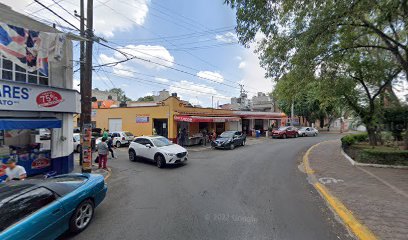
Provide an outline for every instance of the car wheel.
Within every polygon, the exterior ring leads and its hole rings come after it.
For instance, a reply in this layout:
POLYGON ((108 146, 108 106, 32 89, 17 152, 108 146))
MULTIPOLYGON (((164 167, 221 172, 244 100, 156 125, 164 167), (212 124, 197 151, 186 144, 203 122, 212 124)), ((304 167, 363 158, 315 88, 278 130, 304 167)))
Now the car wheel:
POLYGON ((81 151, 81 145, 77 145, 76 150, 76 152, 80 153, 81 151))
POLYGON ((284 139, 286 139, 287 135, 286 137, 286 134, 283 134, 282 137, 284 139))
POLYGON ((317 132, 316 134, 315 132, 313 136, 317 136, 317 132))
POLYGON ((304 132, 302 135, 302 137, 305 137, 306 136, 304 132))
POLYGON ((116 142, 116 147, 119 148, 121 147, 121 142, 119 141, 116 142))
POLYGON ((298 133, 296 133, 295 136, 295 138, 298 138, 298 133))
POLYGON ((233 150, 235 147, 234 143, 231 143, 230 148, 230 150, 233 150))
POLYGON ((164 168, 166 164, 163 156, 159 154, 155 157, 156 164, 158 168, 164 168))
POLYGON ((87 199, 80 203, 75 210, 72 216, 71 217, 69 227, 70 232, 77 233, 81 232, 82 231, 88 227, 93 217, 94 213, 94 206, 93 202, 89 199, 87 199))
POLYGON ((136 162, 137 160, 137 156, 134 150, 132 148, 129 152, 129 160, 133 162, 136 162))

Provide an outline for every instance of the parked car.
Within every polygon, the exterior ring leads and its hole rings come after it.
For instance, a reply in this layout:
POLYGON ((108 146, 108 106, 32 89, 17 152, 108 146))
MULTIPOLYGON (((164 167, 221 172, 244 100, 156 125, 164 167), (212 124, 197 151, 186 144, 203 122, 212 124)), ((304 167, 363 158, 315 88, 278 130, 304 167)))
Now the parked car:
POLYGON ((110 132, 108 136, 112 138, 112 141, 115 146, 119 148, 120 147, 123 145, 127 145, 134 140, 135 136, 131 133, 126 131, 120 131, 116 132, 110 132))
POLYGON ((298 129, 295 127, 291 126, 288 126, 284 127, 280 127, 279 129, 275 130, 272 131, 272 137, 275 138, 282 138, 293 137, 297 138, 299 136, 298 129))
POLYGON ((45 179, 34 179, 4 183, 0 185, 0 239, 4 240, 27 239, 38 239, 45 240, 50 239, 55 239, 68 230, 74 233, 79 233, 88 227, 91 222, 94 215, 95 208, 104 200, 107 190, 107 185, 105 184, 103 176, 92 174, 67 174, 45 179))
POLYGON ((74 151, 78 152, 78 154, 81 150, 80 134, 78 133, 74 133, 73 136, 73 147, 74 151))
POLYGON ((246 135, 241 132, 237 131, 225 131, 214 141, 211 143, 212 147, 216 148, 233 149, 237 146, 244 146, 246 142, 246 135))
POLYGON ((299 137, 300 136, 317 136, 318 134, 318 130, 312 127, 303 127, 298 130, 299 137))
POLYGON ((133 142, 130 143, 128 152, 130 161, 136 161, 140 158, 148 159, 156 163, 157 167, 162 168, 169 164, 178 164, 187 161, 188 157, 188 153, 186 149, 177 144, 171 143, 173 142, 163 136, 147 136, 139 137, 135 138, 133 142))

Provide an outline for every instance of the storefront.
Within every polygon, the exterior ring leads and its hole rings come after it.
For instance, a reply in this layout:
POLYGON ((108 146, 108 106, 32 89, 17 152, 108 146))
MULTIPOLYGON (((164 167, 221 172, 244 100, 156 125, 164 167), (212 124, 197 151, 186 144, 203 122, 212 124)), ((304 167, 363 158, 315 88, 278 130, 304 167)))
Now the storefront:
POLYGON ((207 116, 195 116, 181 115, 177 115, 173 117, 177 124, 177 129, 178 133, 185 131, 187 136, 185 145, 192 145, 201 144, 203 141, 203 133, 210 133, 214 131, 218 135, 227 130, 240 130, 238 129, 240 118, 235 117, 231 117, 223 116, 225 117, 207 116))
MULTIPOLYGON (((73 113, 78 113, 80 109, 78 92, 72 90, 55 88, 44 86, 22 84, 10 81, 0 80, 0 154, 1 164, 5 163, 9 158, 13 158, 17 160, 18 165, 24 166, 29 176, 54 171, 58 174, 71 172, 73 168, 72 117, 73 113)), ((4 165, 0 167, 4 170, 4 165)))
POLYGON ((235 111, 234 114, 242 119, 242 131, 248 135, 254 135, 255 130, 259 130, 263 134, 265 134, 269 128, 273 127, 274 128, 282 126, 285 126, 287 117, 284 113, 268 112, 259 112, 239 111, 235 111))

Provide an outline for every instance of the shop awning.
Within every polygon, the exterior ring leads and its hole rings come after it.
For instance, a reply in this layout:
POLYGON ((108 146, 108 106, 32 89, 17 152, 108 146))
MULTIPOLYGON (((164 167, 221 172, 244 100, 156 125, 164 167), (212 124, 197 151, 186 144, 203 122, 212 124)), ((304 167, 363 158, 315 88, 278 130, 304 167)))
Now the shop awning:
POLYGON ((182 115, 173 116, 175 121, 186 122, 230 122, 239 121, 240 119, 241 118, 233 117, 217 117, 199 116, 190 116, 182 115))
POLYGON ((23 129, 31 129, 52 128, 61 128, 62 125, 62 121, 58 119, 54 118, 40 119, 20 119, 16 118, 10 119, 0 119, 0 130, 4 130, 23 129))

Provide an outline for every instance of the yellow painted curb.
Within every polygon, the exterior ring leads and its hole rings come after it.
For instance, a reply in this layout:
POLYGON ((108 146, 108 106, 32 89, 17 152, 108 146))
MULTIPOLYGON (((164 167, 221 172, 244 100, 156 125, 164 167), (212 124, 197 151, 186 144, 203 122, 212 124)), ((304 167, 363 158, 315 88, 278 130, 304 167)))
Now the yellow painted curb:
POLYGON ((108 168, 108 173, 104 178, 105 182, 111 175, 111 171, 112 173, 111 168, 108 168))
MULTIPOLYGON (((363 240, 375 240, 379 239, 371 232, 371 230, 361 223, 358 220, 352 213, 341 201, 331 194, 329 190, 323 185, 317 182, 312 184, 321 195, 342 220, 346 225, 355 235, 358 239, 363 240)), ((308 175, 313 176, 314 172, 311 168, 309 162, 309 155, 312 150, 317 146, 328 141, 324 141, 314 145, 307 150, 303 157, 303 163, 305 171, 308 175)))

